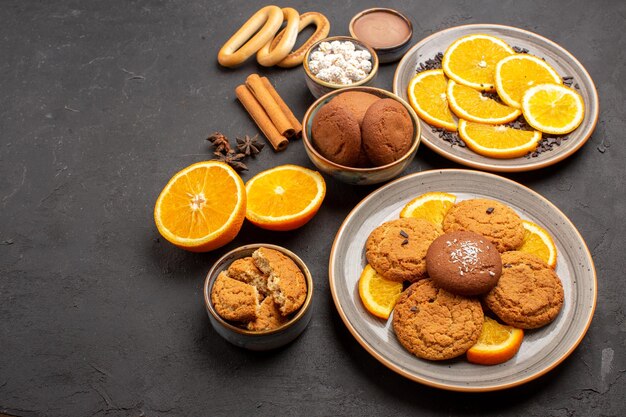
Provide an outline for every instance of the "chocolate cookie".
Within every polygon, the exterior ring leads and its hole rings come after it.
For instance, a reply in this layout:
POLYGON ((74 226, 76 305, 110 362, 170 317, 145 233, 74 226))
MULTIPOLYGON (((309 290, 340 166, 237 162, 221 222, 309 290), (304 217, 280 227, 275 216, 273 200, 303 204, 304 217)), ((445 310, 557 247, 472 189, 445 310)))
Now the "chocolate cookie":
POLYGON ((426 263, 428 274, 436 285, 455 294, 470 296, 482 294, 491 290, 497 283, 502 271, 502 263, 500 254, 492 243, 483 236, 473 232, 463 231, 444 233, 432 242, 427 252, 426 263))
POLYGON ((354 167, 359 160, 359 156, 361 149, 361 132, 359 124, 355 116, 347 109, 331 101, 320 108, 314 116, 311 129, 312 137, 312 142, 318 152, 327 159, 340 165, 354 167))
POLYGON ((431 223, 423 219, 409 218, 403 218, 386 222, 372 231, 366 242, 366 257, 369 264, 380 274, 387 279, 399 282, 408 281, 414 281, 426 277, 426 264, 425 257, 428 249, 433 240, 440 234, 437 228, 431 223))
POLYGON ((406 108, 399 102, 393 99, 380 99, 370 106, 365 114, 361 128, 363 146, 368 158, 374 166, 386 165, 395 161, 407 153, 411 146, 414 134, 413 122, 406 108))
POLYGON ((471 231, 484 236, 494 244, 499 252, 511 251, 521 246, 525 232, 522 221, 515 211, 503 204, 496 201, 485 199, 472 199, 459 202, 449 209, 444 219, 443 228, 445 232, 460 231, 471 231))
POLYGON ((222 318, 228 320, 245 322, 246 321, 255 320, 258 306, 258 294, 257 289, 253 286, 231 278, 223 271, 217 277, 213 285, 211 293, 211 300, 216 311, 222 318))
POLYGON ((414 283, 404 291, 394 309, 393 316, 393 328, 398 340, 408 351, 421 358, 432 360, 444 360, 456 357, 464 353, 476 343, 481 333, 484 317, 481 305, 479 301, 450 293, 435 286, 431 279, 426 279, 414 283))
POLYGON ((532 329, 541 327, 553 321, 561 310, 564 300, 564 293, 562 283, 552 268, 539 258, 531 254, 515 251, 502 254, 503 271, 498 283, 484 298, 485 304, 504 322, 512 326, 524 329, 532 329))
POLYGON ((303 304, 307 294, 307 284, 304 276, 302 272, 294 262, 290 258, 278 251, 262 247, 253 252, 253 258, 256 266, 264 273, 268 275, 268 287, 283 316, 288 315, 298 310, 303 304))
POLYGON ((353 114, 360 126, 362 124, 364 117, 369 107, 380 99, 379 97, 369 93, 358 91, 347 91, 339 94, 332 99, 331 102, 344 108, 353 114))

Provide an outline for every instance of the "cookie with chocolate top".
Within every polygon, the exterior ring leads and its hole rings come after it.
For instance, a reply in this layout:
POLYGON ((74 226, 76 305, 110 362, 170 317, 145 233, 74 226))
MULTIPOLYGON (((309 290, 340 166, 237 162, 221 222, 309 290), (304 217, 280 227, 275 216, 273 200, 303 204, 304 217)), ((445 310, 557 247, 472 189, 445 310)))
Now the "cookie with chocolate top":
POLYGON ((483 236, 473 232, 463 231, 444 233, 432 242, 427 252, 426 263, 428 274, 436 285, 455 294, 470 296, 482 294, 491 290, 497 283, 502 271, 502 263, 500 254, 492 243, 483 236))
POLYGON ((523 242, 525 231, 521 219, 513 209, 497 201, 486 199, 470 199, 456 203, 446 214, 443 224, 444 232, 463 231, 471 231, 482 235, 493 243, 499 252, 504 252, 514 250, 520 247, 523 242))
POLYGON ((384 278, 398 282, 408 281, 412 282, 427 277, 425 257, 428 249, 431 244, 440 234, 436 226, 426 220, 414 218, 401 218, 384 223, 372 231, 366 242, 366 257, 369 264, 384 278))

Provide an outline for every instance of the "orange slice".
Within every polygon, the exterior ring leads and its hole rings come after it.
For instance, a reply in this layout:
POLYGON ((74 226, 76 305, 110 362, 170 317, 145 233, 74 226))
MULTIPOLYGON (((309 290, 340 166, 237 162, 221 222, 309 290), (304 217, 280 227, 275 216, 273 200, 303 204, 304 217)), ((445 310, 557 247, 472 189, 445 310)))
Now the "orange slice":
POLYGON ((321 205, 325 196, 326 188, 323 177, 318 172, 302 167, 294 165, 283 165, 262 172, 253 177, 246 183, 247 197, 247 205, 246 218, 255 225, 265 229, 283 231, 291 230, 301 227, 314 217, 321 205))
POLYGON ((447 93, 448 101, 451 109, 459 118, 480 123, 493 124, 499 124, 511 122, 521 115, 521 110, 502 104, 495 100, 487 97, 477 90, 451 80, 448 82, 447 93))
POLYGON ((246 209, 246 194, 243 181, 229 165, 216 161, 204 161, 188 166, 173 176, 159 195, 154 208, 154 218, 158 230, 165 239, 177 246, 190 251, 197 252, 209 251, 221 247, 234 239, 242 225, 246 209))
POLYGON ((540 84, 529 89, 525 92, 522 101, 522 111, 527 122, 534 128, 543 132, 553 134, 566 134, 576 129, 581 123, 584 117, 584 103, 582 97, 572 89, 561 85, 549 84, 540 84))
POLYGON ((485 316, 481 334, 477 343, 467 351, 467 358, 469 362, 484 365, 496 365, 507 361, 514 357, 521 345, 524 335, 523 330, 500 324, 496 321, 486 316, 485 316))
POLYGON ((398 282, 387 280, 380 275, 368 264, 363 270, 359 280, 359 295, 366 309, 372 314, 383 319, 387 319, 390 315, 395 305, 403 290, 403 284, 398 282))
POLYGON ((484 34, 474 34, 460 38, 450 45, 445 52, 442 61, 443 70, 448 77, 461 84, 483 91, 495 91, 495 72, 496 64, 502 59, 515 53, 513 49, 505 42, 498 38, 484 34))
POLYGON ((459 122, 459 135, 469 148, 478 154, 494 158, 505 159, 520 157, 536 149, 538 143, 541 139, 541 133, 537 131, 529 131, 517 129, 502 125, 492 125, 470 122, 461 119, 459 122))
POLYGON ((523 94, 531 87, 535 85, 547 83, 562 85, 562 79, 554 69, 542 59, 528 54, 516 54, 505 58, 497 63, 495 73, 495 84, 497 92, 502 101, 512 107, 520 109, 523 94))
POLYGON ((416 112, 423 120, 432 125, 451 131, 457 131, 457 125, 450 110, 446 94, 447 80, 442 69, 435 69, 422 72, 414 76, 410 82, 408 88, 408 95, 410 104, 416 112))
POLYGON ((525 236, 521 247, 516 250, 533 254, 537 256, 547 263, 550 267, 555 268, 557 261, 557 250, 553 240, 549 233, 544 229, 538 225, 530 221, 524 220, 523 225, 525 229, 525 236))
POLYGON ((417 197, 406 204, 399 214, 401 218, 413 217, 427 220, 441 228, 443 224, 443 220, 448 210, 453 206, 456 201, 456 197, 455 195, 442 192, 428 192, 417 197))

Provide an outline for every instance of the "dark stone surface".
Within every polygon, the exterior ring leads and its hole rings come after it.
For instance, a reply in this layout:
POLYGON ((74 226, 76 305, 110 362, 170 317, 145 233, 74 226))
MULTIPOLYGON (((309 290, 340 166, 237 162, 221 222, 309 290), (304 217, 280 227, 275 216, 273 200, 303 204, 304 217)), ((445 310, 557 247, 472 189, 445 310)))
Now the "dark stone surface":
MULTIPOLYGON (((148 1, 3 1, 0 7, 0 292, 0 412, 20 416, 372 415, 626 416, 626 340, 624 267, 625 203, 624 87, 626 3, 617 1, 526 1, 383 2, 409 14, 415 25, 414 42, 438 30, 466 23, 499 23, 531 30, 560 43, 581 61, 597 84, 601 105, 600 121, 592 138, 577 154, 551 168, 508 176, 529 186, 559 206, 578 228, 595 257, 599 289, 595 319, 580 346, 555 370, 529 384, 502 392, 474 395, 441 391, 409 381, 382 366, 355 341, 338 316, 329 291, 326 268, 333 236, 349 210, 375 187, 352 188, 329 179, 327 199, 312 223, 291 233, 269 233, 246 224, 233 244, 208 254, 192 254, 176 249, 158 236, 151 213, 157 195, 174 171, 210 156, 205 137, 217 129, 232 137, 257 131, 235 99, 234 88, 252 71, 268 75, 299 117, 313 101, 304 83, 302 69, 264 69, 251 62, 234 71, 218 67, 216 56, 220 45, 260 6, 251 2, 148 1), (263 241, 284 245, 300 255, 310 267, 315 278, 314 318, 306 332, 292 345, 271 353, 253 353, 230 346, 213 331, 204 311, 201 290, 204 276, 218 256, 241 244, 263 241)), ((331 18, 331 34, 346 34, 350 16, 376 2, 329 2, 295 1, 289 4, 301 11, 319 10, 331 18)), ((242 178, 278 164, 291 163, 312 167, 297 141, 279 155, 266 148, 242 178)), ((408 172, 457 166, 422 147, 408 172)), ((395 65, 382 67, 376 85, 390 90, 395 65)))

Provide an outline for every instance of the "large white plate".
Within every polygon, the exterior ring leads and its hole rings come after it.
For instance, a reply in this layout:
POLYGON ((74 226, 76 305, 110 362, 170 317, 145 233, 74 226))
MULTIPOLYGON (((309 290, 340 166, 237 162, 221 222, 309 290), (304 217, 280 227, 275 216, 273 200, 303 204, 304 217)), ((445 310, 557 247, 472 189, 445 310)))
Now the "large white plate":
POLYGON ((530 53, 546 60, 560 75, 573 77, 573 83, 578 85, 578 91, 583 98, 585 105, 585 116, 581 124, 560 146, 531 158, 522 157, 510 159, 499 159, 482 156, 466 148, 454 146, 440 138, 437 133, 432 131, 432 126, 422 121, 422 139, 425 145, 446 158, 467 166, 484 170, 505 172, 528 171, 551 165, 568 157, 582 147, 591 135, 597 123, 599 111, 598 96, 593 81, 581 63, 571 54, 561 46, 537 34, 513 27, 488 24, 475 24, 455 27, 438 32, 420 41, 408 51, 398 65, 393 82, 393 92, 408 102, 407 88, 419 64, 446 50, 449 45, 462 36, 478 33, 483 33, 499 37, 510 45, 528 49, 530 53))
POLYGON ((335 304, 344 323, 359 343, 378 360, 394 371, 408 378, 431 386, 458 391, 486 391, 502 389, 522 384, 548 372, 564 360, 582 340, 589 326, 595 309, 597 288, 595 270, 591 256, 585 242, 571 221, 555 206, 542 196, 520 184, 493 174, 468 170, 437 170, 418 173, 400 178, 375 191, 359 203, 346 218, 337 234, 330 254, 329 269, 330 287, 335 304), (495 366, 482 366, 469 363, 463 358, 440 362, 422 360, 412 355, 398 343, 391 326, 391 319, 387 321, 376 318, 367 312, 361 303, 358 292, 359 275, 366 264, 364 247, 368 236, 372 230, 384 222, 398 217, 402 207, 414 197, 429 191, 440 191, 456 194, 459 200, 471 198, 487 198, 503 202, 511 207, 523 218, 534 222, 545 228, 554 239, 558 252, 557 273, 563 283, 565 295, 564 307, 554 322, 540 329, 526 332, 520 351, 511 361, 495 366))

